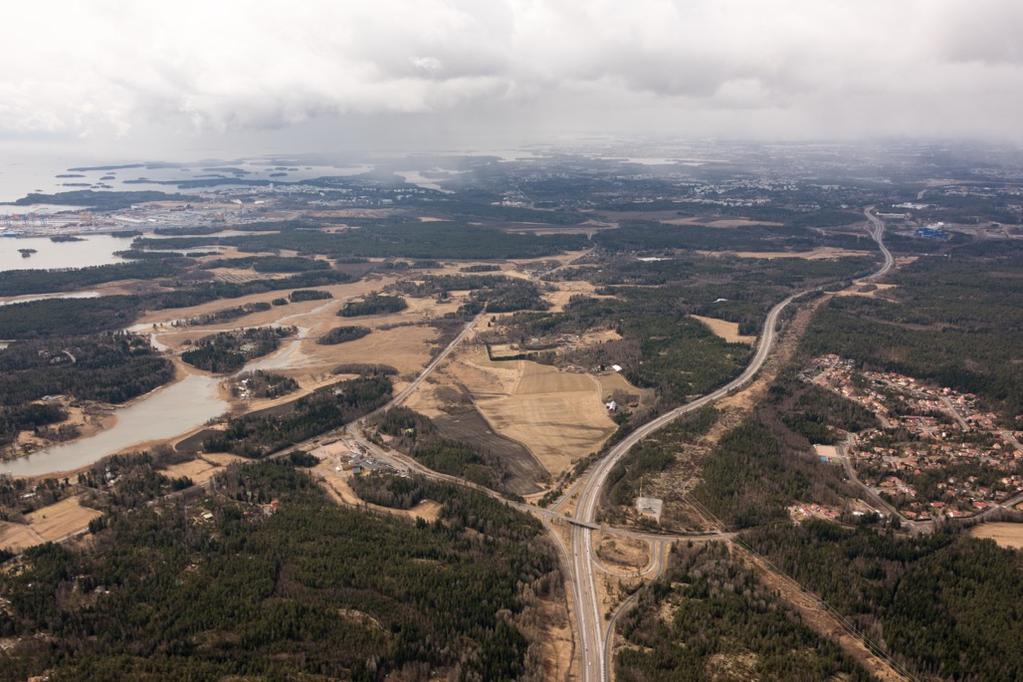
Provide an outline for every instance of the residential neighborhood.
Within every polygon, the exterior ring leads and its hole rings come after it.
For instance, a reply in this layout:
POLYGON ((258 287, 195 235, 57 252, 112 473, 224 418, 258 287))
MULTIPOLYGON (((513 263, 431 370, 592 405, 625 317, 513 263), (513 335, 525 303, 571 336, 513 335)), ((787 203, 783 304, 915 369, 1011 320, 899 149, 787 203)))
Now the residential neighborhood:
POLYGON ((841 462, 846 457, 858 477, 898 509, 906 517, 914 520, 971 515, 1003 502, 1023 490, 1023 452, 1018 433, 1000 427, 998 415, 982 406, 975 395, 962 393, 893 372, 859 370, 853 361, 834 355, 824 355, 813 362, 801 375, 802 379, 833 392, 872 411, 881 426, 850 435, 834 454, 818 452, 822 460, 841 462))

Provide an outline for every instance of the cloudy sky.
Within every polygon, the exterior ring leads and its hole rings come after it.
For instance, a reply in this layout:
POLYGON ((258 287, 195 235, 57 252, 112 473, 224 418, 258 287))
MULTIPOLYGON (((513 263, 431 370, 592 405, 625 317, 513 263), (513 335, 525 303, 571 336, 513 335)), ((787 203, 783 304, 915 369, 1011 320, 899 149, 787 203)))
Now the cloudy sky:
POLYGON ((161 0, 7 0, 0 63, 0 142, 10 145, 97 148, 113 145, 150 152, 198 149, 261 151, 366 148, 445 148, 499 146, 598 133, 773 138, 853 138, 891 135, 969 137, 1023 140, 1023 3, 1018 0, 283 0, 161 0))

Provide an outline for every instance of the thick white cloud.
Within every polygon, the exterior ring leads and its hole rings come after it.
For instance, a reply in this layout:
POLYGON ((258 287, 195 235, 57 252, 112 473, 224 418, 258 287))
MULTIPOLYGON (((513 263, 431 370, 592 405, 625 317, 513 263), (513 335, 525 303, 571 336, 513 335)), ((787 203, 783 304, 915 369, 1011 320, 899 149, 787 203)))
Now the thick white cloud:
POLYGON ((560 131, 668 132, 749 136, 910 134, 1020 137, 1017 128, 1023 109, 1023 7, 1018 0, 371 0, 232 1, 156 0, 8 1, 0 60, 0 134, 102 139, 215 135, 280 135, 330 123, 367 126, 380 134, 390 120, 395 126, 459 126, 479 132, 497 126, 518 128, 521 133, 560 131))

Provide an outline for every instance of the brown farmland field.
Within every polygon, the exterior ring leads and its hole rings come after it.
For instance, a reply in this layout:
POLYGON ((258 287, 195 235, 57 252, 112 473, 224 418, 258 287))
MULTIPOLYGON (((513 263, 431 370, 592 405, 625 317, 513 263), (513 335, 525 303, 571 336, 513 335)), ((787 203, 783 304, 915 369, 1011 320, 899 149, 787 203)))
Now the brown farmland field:
POLYGON ((1000 546, 1019 550, 1023 549, 1023 523, 1003 522, 994 522, 977 525, 969 530, 971 537, 992 539, 1000 546))
POLYGON ((596 378, 588 374, 561 371, 554 367, 524 360, 497 362, 488 360, 484 349, 479 346, 464 350, 443 366, 434 383, 415 393, 408 405, 434 418, 445 413, 444 386, 459 386, 470 394, 475 405, 494 431, 526 446, 551 475, 557 476, 579 459, 599 449, 616 428, 602 401, 603 390, 596 378))
POLYGON ((691 315, 692 318, 698 320, 706 326, 717 336, 730 343, 740 343, 751 345, 756 342, 756 336, 739 334, 739 324, 716 318, 697 315, 691 315))

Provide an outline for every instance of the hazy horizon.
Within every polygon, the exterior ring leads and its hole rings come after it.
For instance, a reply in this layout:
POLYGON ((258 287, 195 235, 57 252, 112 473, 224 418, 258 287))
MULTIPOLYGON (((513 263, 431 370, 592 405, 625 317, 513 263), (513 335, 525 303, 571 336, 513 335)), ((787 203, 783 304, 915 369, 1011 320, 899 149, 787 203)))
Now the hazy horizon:
POLYGON ((1018 144, 1022 138, 1017 123, 1023 113, 1023 52, 1016 39, 1023 30, 1023 6, 1009 1, 805 2, 592 2, 580 7, 556 0, 475 3, 455 0, 280 4, 225 2, 211 6, 193 1, 158 5, 110 1, 82 3, 54 1, 20 6, 7 26, 6 49, 0 56, 0 149, 130 158, 358 150, 422 150, 500 148, 536 143, 561 143, 591 135, 649 135, 777 140, 970 139, 1018 144))

